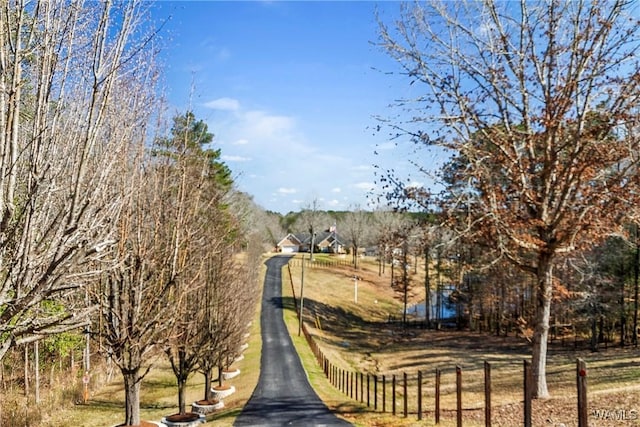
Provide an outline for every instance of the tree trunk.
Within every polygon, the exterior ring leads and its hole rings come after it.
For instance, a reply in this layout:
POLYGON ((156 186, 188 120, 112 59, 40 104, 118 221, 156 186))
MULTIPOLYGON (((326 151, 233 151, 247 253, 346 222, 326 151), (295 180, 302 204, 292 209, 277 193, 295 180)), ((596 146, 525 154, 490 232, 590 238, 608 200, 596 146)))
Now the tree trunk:
POLYGON ((403 282, 403 325, 406 325, 407 321, 407 315, 408 293, 408 286, 407 263, 407 258, 408 244, 405 239, 403 246, 403 256, 402 254, 403 269, 402 270, 403 274, 402 278, 403 282))
POLYGON ((429 254, 429 247, 427 246, 424 253, 425 261, 425 322, 428 327, 430 324, 430 286, 429 263, 430 259, 429 254))
POLYGON ((395 280, 394 273, 394 256, 392 253, 391 260, 391 287, 393 288, 395 284, 394 281, 395 280))
POLYGON ((439 330, 441 326, 442 314, 442 292, 443 294, 441 275, 442 258, 442 254, 439 248, 437 252, 436 271, 436 314, 435 312, 436 328, 439 330))
POLYGON ((204 383, 205 390, 204 391, 204 399, 208 401, 211 400, 212 395, 211 391, 212 383, 212 368, 208 368, 204 373, 205 380, 204 383))
POLYGON ((633 321, 632 342, 635 347, 639 346, 638 345, 638 308, 639 303, 638 298, 639 298, 640 258, 640 242, 638 242, 638 226, 636 226, 636 247, 634 265, 634 302, 633 321))
MULTIPOLYGON (((500 297, 499 301, 500 306, 499 311, 499 317, 498 321, 499 325, 498 328, 501 329, 503 319, 508 318, 505 316, 506 296, 506 285, 504 281, 501 281, 500 288, 500 297)), ((504 336, 507 337, 510 330, 509 322, 507 319, 507 323, 503 326, 505 326, 504 331, 504 336)))
POLYGON ((604 342, 605 342, 604 333, 604 316, 602 315, 600 315, 599 320, 599 326, 598 341, 599 343, 604 342))
POLYGON ((25 396, 29 396, 29 357, 28 344, 25 344, 24 347, 24 392, 25 396))
POLYGON ((36 404, 40 404, 40 375, 39 356, 40 358, 39 351, 39 342, 35 340, 34 345, 34 365, 35 381, 34 385, 35 391, 35 400, 36 404))
POLYGON ((354 269, 358 270, 358 260, 357 262, 358 254, 358 247, 359 246, 355 245, 353 247, 354 252, 353 257, 353 261, 354 269))
POLYGON ((551 300, 552 298, 553 266, 550 258, 547 254, 543 254, 539 257, 537 275, 537 288, 535 322, 535 328, 533 338, 532 361, 533 387, 533 397, 541 399, 548 398, 549 394, 546 379, 546 362, 551 300))
POLYGON ((625 274, 624 267, 622 264, 620 267, 620 346, 623 347, 625 346, 626 330, 626 319, 625 296, 625 274))
POLYGON ((590 348, 592 352, 594 352, 598 351, 598 345, 597 326, 597 322, 596 315, 595 312, 592 316, 590 323, 591 323, 591 343, 590 348))
POLYGON ((131 426, 136 426, 140 424, 140 382, 138 376, 139 369, 128 370, 122 369, 122 373, 124 381, 125 393, 125 418, 124 425, 131 426))
POLYGON ((182 415, 186 414, 185 390, 187 380, 186 375, 181 375, 177 378, 178 386, 178 395, 179 413, 182 415))

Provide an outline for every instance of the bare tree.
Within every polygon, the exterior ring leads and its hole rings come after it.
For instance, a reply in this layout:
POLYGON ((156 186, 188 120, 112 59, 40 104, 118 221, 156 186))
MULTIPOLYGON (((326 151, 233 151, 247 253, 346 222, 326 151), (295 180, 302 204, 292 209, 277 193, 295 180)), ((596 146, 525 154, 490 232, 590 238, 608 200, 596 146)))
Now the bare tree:
POLYGON ((184 187, 179 190, 179 205, 185 205, 180 220, 182 227, 182 242, 177 269, 180 273, 176 280, 177 293, 169 302, 176 307, 174 331, 164 348, 177 381, 179 415, 186 414, 185 388, 189 376, 196 371, 200 354, 204 351, 205 337, 203 333, 203 294, 206 259, 200 254, 219 251, 219 236, 212 235, 208 232, 210 224, 210 214, 215 213, 215 188, 205 185, 206 175, 202 166, 198 167, 195 163, 195 175, 183 169, 182 173, 190 175, 183 178, 184 187))
POLYGON ((425 90, 415 99, 421 109, 417 122, 397 126, 398 132, 407 131, 419 142, 449 149, 454 155, 455 190, 464 187, 466 192, 448 195, 447 209, 456 209, 456 202, 473 197, 474 205, 467 224, 482 232, 503 255, 536 277, 537 307, 532 355, 536 397, 547 397, 546 358, 554 263, 559 255, 600 238, 619 225, 629 207, 638 202, 638 135, 625 130, 637 123, 640 98, 640 74, 636 60, 640 31, 633 4, 626 1, 521 2, 439 2, 405 7, 394 32, 382 23, 380 45, 400 63, 406 75, 425 90), (416 129, 426 122, 435 123, 430 129, 416 129))
POLYGON ((121 176, 127 180, 123 196, 124 203, 117 223, 118 245, 112 256, 115 265, 104 273, 102 286, 96 289, 94 296, 100 307, 100 333, 106 342, 106 350, 123 375, 125 387, 125 425, 138 425, 140 421, 139 406, 140 383, 151 368, 156 348, 164 349, 172 357, 175 353, 180 362, 172 364, 179 371, 176 375, 182 392, 186 365, 185 350, 192 342, 189 335, 192 330, 183 319, 190 319, 188 294, 191 289, 197 289, 203 267, 199 255, 206 247, 206 216, 201 214, 212 207, 215 194, 204 183, 210 181, 208 172, 213 165, 196 144, 186 144, 181 131, 173 127, 173 139, 157 138, 153 150, 148 153, 144 144, 138 144, 138 152, 123 160, 126 167, 121 176), (185 346, 170 346, 179 341, 185 346))
MULTIPOLYGON (((314 199, 311 203, 306 206, 300 213, 295 222, 295 229, 305 234, 308 233, 308 237, 311 253, 313 252, 315 244, 315 235, 330 223, 329 217, 325 212, 320 210, 318 200, 314 199)), ((311 255, 311 261, 313 261, 313 256, 311 255)))
POLYGON ((239 278, 238 269, 228 251, 216 251, 207 253, 206 262, 206 274, 204 278, 204 286, 201 291, 203 304, 201 312, 200 326, 202 334, 201 345, 202 352, 198 354, 198 370, 203 373, 205 379, 203 400, 212 401, 212 395, 211 391, 214 368, 220 364, 217 356, 219 349, 224 347, 229 338, 235 333, 235 325, 224 315, 228 313, 228 308, 233 305, 238 291, 235 285, 239 278))
POLYGON ((350 243, 353 251, 352 256, 354 269, 358 269, 358 255, 359 249, 366 240, 371 231, 371 213, 363 210, 359 205, 355 205, 346 214, 340 223, 340 227, 342 234, 350 243))
POLYGON ((165 224, 172 232, 173 251, 172 268, 175 272, 175 293, 167 303, 174 305, 175 319, 173 333, 163 346, 177 381, 179 414, 186 414, 185 389, 188 378, 196 370, 201 352, 206 351, 206 336, 203 332, 203 290, 206 285, 206 254, 219 252, 226 235, 219 233, 229 224, 220 218, 225 216, 222 200, 232 183, 227 170, 218 160, 221 151, 205 147, 214 139, 204 122, 196 119, 194 114, 190 111, 174 116, 170 136, 156 138, 153 152, 159 169, 166 178, 168 192, 163 196, 171 202, 166 207, 168 217, 174 217, 165 224), (224 225, 216 228, 216 221, 224 225))
POLYGON ((87 322, 89 311, 75 304, 52 312, 38 309, 43 301, 71 302, 78 289, 97 277, 100 269, 98 262, 116 240, 114 222, 120 209, 119 162, 142 127, 145 114, 122 116, 119 110, 129 102, 136 103, 147 91, 136 94, 123 89, 128 82, 135 86, 134 73, 145 60, 144 79, 152 69, 147 56, 146 39, 131 39, 143 11, 137 2, 120 3, 117 9, 111 2, 97 3, 52 1, 35 3, 18 0, 0 5, 0 267, 3 273, 0 279, 0 306, 4 307, 0 316, 0 359, 11 345, 39 339, 50 334, 72 329, 87 322))
POLYGON ((373 233, 374 239, 377 243, 378 247, 379 271, 379 276, 386 272, 385 271, 386 264, 391 255, 392 248, 392 235, 394 230, 398 228, 401 221, 401 214, 390 210, 380 210, 380 209, 373 212, 373 233))
POLYGON ((125 387, 125 425, 138 425, 140 421, 140 383, 151 368, 155 349, 164 345, 173 333, 178 307, 174 298, 179 298, 176 283, 178 272, 175 260, 179 247, 179 241, 172 228, 177 227, 175 213, 171 206, 176 197, 170 197, 167 179, 158 168, 137 164, 131 177, 130 186, 138 191, 128 195, 118 224, 119 242, 114 258, 117 262, 116 266, 108 271, 100 287, 96 290, 94 297, 100 305, 101 320, 98 324, 102 326, 100 333, 105 342, 107 354, 121 370, 125 387))

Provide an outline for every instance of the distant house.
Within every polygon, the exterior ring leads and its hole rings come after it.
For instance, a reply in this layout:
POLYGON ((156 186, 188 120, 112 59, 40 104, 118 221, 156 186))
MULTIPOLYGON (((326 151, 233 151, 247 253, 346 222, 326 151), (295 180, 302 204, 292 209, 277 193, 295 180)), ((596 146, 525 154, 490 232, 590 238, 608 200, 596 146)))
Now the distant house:
MULTIPOLYGON (((311 245, 311 235, 307 233, 294 234, 290 233, 277 243, 276 247, 278 252, 286 253, 309 252, 311 245)), ((314 252, 335 253, 345 253, 345 249, 344 245, 340 240, 338 236, 334 233, 323 231, 325 232, 316 233, 314 241, 314 252)))
POLYGON ((284 237, 281 241, 277 243, 276 247, 278 252, 287 253, 293 253, 301 251, 302 241, 292 233, 288 233, 286 237, 284 237))
POLYGON ((316 245, 319 252, 330 253, 345 253, 344 245, 340 240, 336 233, 327 232, 323 232, 316 236, 316 245))

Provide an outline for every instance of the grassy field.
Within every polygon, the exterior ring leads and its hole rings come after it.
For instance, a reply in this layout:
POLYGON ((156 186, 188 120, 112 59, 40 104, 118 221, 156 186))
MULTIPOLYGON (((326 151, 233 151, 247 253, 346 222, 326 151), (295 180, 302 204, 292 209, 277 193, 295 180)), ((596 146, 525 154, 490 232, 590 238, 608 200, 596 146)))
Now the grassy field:
MULTIPOLYGON (((402 309, 401 297, 389 287, 390 274, 379 276, 376 261, 364 259, 358 272, 347 266, 305 268, 304 283, 304 317, 309 330, 327 358, 342 369, 385 377, 387 381, 387 412, 391 409, 390 388, 391 377, 395 374, 400 394, 403 375, 407 373, 407 404, 409 414, 408 418, 383 416, 347 398, 323 397, 336 412, 358 425, 430 425, 433 421, 435 390, 435 369, 441 370, 441 425, 455 425, 456 396, 455 392, 456 366, 461 367, 463 409, 465 425, 484 425, 484 361, 491 364, 492 394, 492 419, 495 425, 522 425, 523 361, 530 358, 530 346, 524 339, 513 336, 503 337, 460 331, 407 329, 387 321, 389 316, 400 317, 402 309), (417 423, 417 372, 422 371, 423 410, 427 419, 417 423), (355 302, 353 274, 358 274, 358 303, 355 302)), ((533 425, 576 425, 576 358, 584 358, 588 365, 589 407, 594 425, 638 425, 640 413, 640 350, 631 348, 611 348, 595 353, 552 342, 549 351, 547 377, 552 398, 533 402, 533 425), (625 415, 627 420, 607 420, 595 413, 602 410, 625 415)), ((301 273, 299 263, 292 263, 291 275, 282 273, 293 281, 293 288, 299 297, 301 273)), ((322 376, 313 385, 318 389, 326 386, 327 380, 322 376)), ((401 395, 396 404, 398 414, 402 413, 404 400, 401 395)), ((292 298, 290 282, 285 284, 285 299, 292 298)), ((323 265, 323 255, 316 255, 318 265, 323 265)), ((382 393, 379 386, 378 406, 382 406, 382 393)), ((417 302, 419 292, 414 292, 412 302, 417 302)), ((284 305, 293 311, 293 303, 284 305)))
MULTIPOLYGON (((300 297, 301 271, 299 261, 283 269, 283 301, 287 326, 312 384, 320 396, 335 413, 357 426, 429 426, 434 425, 435 369, 441 370, 441 426, 455 426, 455 368, 461 367, 463 387, 463 417, 465 426, 484 426, 484 361, 491 363, 493 426, 522 426, 522 361, 530 358, 530 346, 525 340, 513 336, 503 337, 468 332, 409 329, 388 322, 389 317, 401 317, 402 307, 401 295, 390 287, 390 271, 379 277, 375 260, 363 259, 357 273, 348 264, 330 268, 322 265, 334 259, 317 253, 315 268, 304 268, 304 317, 307 327, 327 358, 335 365, 349 371, 386 377, 387 385, 386 413, 381 413, 382 393, 380 384, 378 398, 379 411, 375 411, 358 400, 348 398, 329 383, 303 337, 299 337, 293 290, 300 297), (417 371, 422 371, 423 421, 417 421, 417 371), (398 380, 397 416, 391 414, 391 379, 394 374, 398 380), (408 417, 402 417, 404 398, 401 394, 403 373, 407 374, 407 397, 408 417), (359 276, 356 304, 353 277, 359 276)), ((628 419, 640 415, 640 351, 630 348, 613 348, 595 353, 552 344, 549 351, 548 380, 552 399, 533 402, 534 426, 576 426, 575 358, 582 357, 588 364, 590 422, 597 426, 638 426, 638 419, 628 419), (603 410, 625 415, 627 420, 603 419, 603 410)), ((35 424, 49 427, 76 426, 110 426, 122 422, 124 396, 122 386, 116 371, 113 382, 95 388, 88 404, 62 405, 49 404, 56 409, 35 424)), ((259 312, 257 310, 244 359, 235 364, 243 373, 229 382, 239 390, 225 400, 226 408, 209 419, 215 425, 230 426, 253 391, 259 374, 260 348, 259 312)), ((177 411, 177 391, 174 378, 168 365, 162 360, 142 384, 142 418, 149 420, 158 420, 177 411)), ((203 378, 196 374, 189 383, 187 401, 194 401, 202 397, 203 378)), ((418 289, 410 294, 410 303, 419 302, 420 296, 418 289)), ((419 268, 415 278, 418 283, 422 273, 419 268)))

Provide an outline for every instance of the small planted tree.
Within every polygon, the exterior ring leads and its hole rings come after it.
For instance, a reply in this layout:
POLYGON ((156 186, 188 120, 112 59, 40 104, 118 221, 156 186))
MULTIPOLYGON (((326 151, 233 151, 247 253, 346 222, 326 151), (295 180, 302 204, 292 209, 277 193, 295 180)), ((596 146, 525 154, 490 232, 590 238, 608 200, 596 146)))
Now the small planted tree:
POLYGON ((207 330, 208 281, 208 261, 210 254, 220 253, 229 223, 220 219, 227 216, 221 198, 230 187, 231 183, 226 167, 217 160, 220 153, 203 147, 214 139, 204 122, 196 120, 192 112, 174 117, 170 137, 158 139, 154 152, 157 157, 168 160, 166 166, 179 184, 176 188, 176 197, 181 226, 181 239, 180 252, 176 257, 177 267, 181 273, 177 281, 178 291, 173 302, 176 307, 176 322, 173 335, 165 347, 178 387, 179 416, 186 415, 185 389, 188 378, 197 369, 199 360, 209 349, 207 330))

